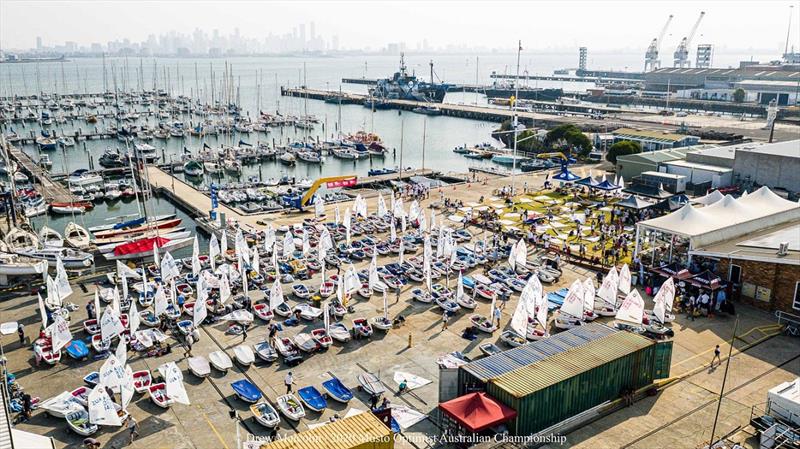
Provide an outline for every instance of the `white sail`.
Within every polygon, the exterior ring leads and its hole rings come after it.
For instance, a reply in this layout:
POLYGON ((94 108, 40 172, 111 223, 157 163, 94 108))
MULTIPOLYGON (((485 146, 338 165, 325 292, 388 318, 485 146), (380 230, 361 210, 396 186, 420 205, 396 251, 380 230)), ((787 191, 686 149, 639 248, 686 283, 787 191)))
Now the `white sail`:
POLYGON ((264 240, 264 247, 267 252, 272 252, 273 248, 276 241, 276 237, 275 232, 271 223, 267 223, 264 240))
POLYGON ((527 307, 526 306, 526 299, 521 296, 517 304, 517 306, 511 319, 510 324, 511 328, 518 334, 524 338, 527 334, 528 320, 529 316, 527 307))
POLYGON ((260 271, 260 266, 259 251, 255 248, 253 248, 253 253, 251 265, 251 270, 256 272, 257 273, 261 272, 260 271))
POLYGON ((603 281, 596 295, 601 298, 609 305, 615 307, 616 305, 617 292, 619 281, 619 277, 614 267, 612 267, 603 279, 603 281))
POLYGON ((196 300, 193 312, 193 326, 198 329, 207 316, 208 311, 207 308, 206 299, 199 296, 197 300, 196 300))
POLYGON ((192 263, 192 276, 198 276, 201 269, 201 265, 199 257, 199 242, 197 236, 195 236, 193 244, 192 263))
POLYGON ((379 192, 377 204, 377 214, 379 218, 382 218, 386 216, 387 212, 386 206, 384 198, 380 192, 379 192))
POLYGON ((516 270, 517 256, 516 258, 517 245, 515 244, 516 245, 512 245, 508 255, 507 262, 511 268, 512 270, 516 270))
POLYGON ((334 217, 334 223, 338 226, 341 220, 341 216, 339 205, 337 204, 334 211, 335 212, 334 217))
POLYGON ((99 384, 115 389, 119 387, 125 381, 125 365, 121 363, 119 359, 114 354, 110 354, 108 358, 104 362, 99 372, 99 384))
POLYGON ((405 246, 403 241, 401 240, 399 249, 398 262, 401 266, 404 262, 404 254, 405 246))
POLYGON ((303 256, 307 256, 310 253, 311 249, 310 240, 308 234, 308 233, 304 228, 303 232, 302 243, 302 252, 303 256))
POLYGON ((283 294, 282 287, 278 279, 276 278, 270 290, 269 306, 271 311, 273 311, 281 304, 285 302, 283 294))
POLYGON ((560 309, 562 313, 578 318, 583 317, 583 303, 584 299, 583 297, 584 291, 582 283, 579 280, 575 280, 570 287, 562 305, 560 309))
POLYGON ((592 312, 594 310, 595 298, 596 290, 593 282, 591 278, 586 278, 583 283, 584 291, 584 311, 592 312))
POLYGON ((350 210, 348 207, 345 211, 345 213, 343 223, 344 228, 345 226, 346 234, 346 240, 347 244, 350 244, 351 230, 351 215, 350 210))
POLYGON ((464 297, 464 293, 463 278, 462 273, 459 269, 459 272, 457 284, 456 297, 455 296, 456 301, 457 301, 464 297))
POLYGON ((283 256, 286 258, 290 258, 295 249, 294 239, 291 233, 288 230, 284 236, 283 247, 283 256))
POLYGON ((168 305, 167 297, 164 289, 163 284, 159 284, 154 297, 154 312, 156 316, 160 316, 167 311, 168 305))
POLYGON ((433 209, 431 209, 430 216, 430 228, 432 232, 437 226, 436 223, 436 217, 435 210, 433 209))
POLYGON ((46 334, 50 335, 52 350, 54 353, 59 351, 68 344, 72 339, 72 335, 67 322, 59 315, 54 315, 54 322, 46 330, 46 334))
POLYGON ((535 310, 536 321, 546 329, 547 327, 547 323, 548 307, 547 302, 543 294, 543 290, 537 275, 533 277, 536 281, 532 288, 534 292, 534 297, 533 310, 535 310))
POLYGON ((320 217, 324 215, 325 213, 325 203, 323 199, 320 195, 316 195, 315 198, 314 202, 315 208, 315 215, 316 217, 320 217))
POLYGON ((619 320, 632 322, 636 324, 641 324, 643 319, 644 307, 644 302, 637 290, 634 289, 628 294, 617 312, 616 317, 619 320))
POLYGON ((323 317, 324 327, 326 334, 329 332, 330 322, 330 311, 329 302, 326 301, 324 305, 323 306, 323 317))
POLYGON ((121 303, 119 291, 118 287, 115 284, 112 294, 113 294, 112 298, 111 307, 115 310, 118 315, 121 313, 121 303))
POLYGON ((176 362, 169 362, 159 367, 159 371, 165 380, 166 386, 166 393, 169 398, 178 403, 189 405, 191 404, 184 386, 182 373, 175 363, 176 362))
POLYGON ((418 219, 420 212, 420 208, 419 204, 417 200, 413 200, 410 206, 409 212, 408 215, 408 219, 413 222, 414 221, 418 219))
POLYGON ((47 274, 46 280, 46 284, 47 296, 46 303, 49 308, 52 309, 60 308, 62 305, 62 301, 59 294, 59 290, 56 284, 54 279, 47 274))
POLYGON ((94 310, 95 318, 99 320, 102 311, 99 296, 99 292, 96 288, 93 302, 94 304, 94 310))
POLYGON ((337 283, 337 300, 338 300, 340 304, 344 306, 346 302, 345 298, 344 287, 343 277, 339 275, 337 283))
POLYGON ((219 243, 215 234, 213 232, 209 244, 209 259, 212 270, 216 269, 215 265, 215 261, 216 257, 220 254, 220 250, 219 243))
POLYGON ((38 305, 40 313, 40 317, 42 322, 42 328, 46 328, 47 326, 47 314, 43 299, 42 299, 41 295, 37 291, 38 301, 38 305))
POLYGON ((397 240, 397 235, 395 221, 394 217, 392 217, 390 221, 390 242, 395 242, 393 241, 397 240))
POLYGON ((125 264, 118 260, 117 259, 116 264, 117 275, 120 277, 124 277, 131 278, 137 280, 141 278, 141 275, 135 270, 129 267, 125 264))
POLYGON ((235 255, 239 258, 249 260, 249 252, 248 247, 241 228, 238 228, 235 237, 235 255))
POLYGON ((357 273, 352 263, 344 275, 344 283, 345 291, 348 295, 356 291, 361 287, 361 283, 357 273))
POLYGON ((231 289, 230 284, 227 273, 222 273, 219 280, 220 305, 223 305, 231 296, 231 289))
MULTIPOLYGON (((158 249, 157 242, 153 241, 153 250, 154 264, 157 268, 161 266, 160 257, 158 249)), ((147 268, 142 268, 145 269, 147 268)))
POLYGON ((628 265, 624 264, 619 273, 619 281, 618 290, 627 295, 631 290, 631 274, 628 265))
POLYGON ((673 278, 669 277, 662 285, 654 298, 654 304, 653 313, 661 323, 665 323, 666 314, 671 311, 675 293, 675 287, 673 278))
POLYGON ((55 281, 56 286, 58 290, 59 297, 62 302, 67 298, 73 293, 63 262, 60 256, 57 256, 57 271, 55 281))
POLYGON ((129 315, 129 326, 130 334, 133 335, 138 330, 141 320, 137 310, 136 301, 131 300, 130 304, 129 315))
POLYGON ((89 422, 92 424, 108 426, 121 426, 122 423, 113 402, 106 392, 105 388, 102 384, 98 384, 90 393, 88 397, 88 406, 89 422))
POLYGON ((124 365, 127 361, 127 344, 124 338, 120 338, 116 349, 115 354, 116 358, 120 361, 120 363, 124 365))
POLYGON ((120 281, 122 288, 122 292, 123 298, 127 299, 129 296, 127 277, 124 273, 123 273, 121 277, 121 281, 120 281))
POLYGON ((404 235, 405 234, 407 227, 407 219, 406 215, 403 215, 399 218, 401 218, 401 231, 404 235))
POLYGON ((223 257, 227 257, 228 244, 227 229, 228 228, 224 228, 222 231, 220 242, 220 253, 223 257))
POLYGON ((428 231, 427 224, 427 220, 426 220, 424 211, 421 211, 418 220, 419 228, 422 232, 426 232, 428 231))
POLYGON ((374 251, 372 259, 369 266, 369 270, 368 281, 370 289, 374 289, 378 282, 379 282, 379 278, 377 268, 377 251, 374 251))
POLYGON ((127 364, 125 367, 125 377, 124 382, 120 385, 121 391, 121 405, 123 410, 127 410, 127 408, 131 401, 133 397, 135 392, 133 374, 131 367, 127 364))
POLYGON ((527 247, 523 239, 520 239, 516 246, 515 257, 516 267, 525 267, 527 264, 527 247))
POLYGON ((168 252, 165 252, 164 256, 162 259, 160 267, 161 269, 161 277, 164 282, 169 282, 176 277, 180 276, 180 269, 172 255, 168 252))
POLYGON ((119 317, 119 315, 113 307, 107 307, 103 312, 100 323, 101 329, 101 336, 103 340, 109 340, 121 334, 125 329, 119 317))

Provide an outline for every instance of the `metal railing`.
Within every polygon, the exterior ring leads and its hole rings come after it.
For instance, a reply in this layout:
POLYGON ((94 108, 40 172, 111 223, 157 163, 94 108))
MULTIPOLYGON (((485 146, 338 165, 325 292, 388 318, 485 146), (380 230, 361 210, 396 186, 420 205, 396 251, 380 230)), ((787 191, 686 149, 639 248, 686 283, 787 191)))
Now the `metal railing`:
POLYGON ((779 310, 775 312, 778 323, 785 326, 784 333, 787 335, 796 336, 800 336, 800 316, 779 310))

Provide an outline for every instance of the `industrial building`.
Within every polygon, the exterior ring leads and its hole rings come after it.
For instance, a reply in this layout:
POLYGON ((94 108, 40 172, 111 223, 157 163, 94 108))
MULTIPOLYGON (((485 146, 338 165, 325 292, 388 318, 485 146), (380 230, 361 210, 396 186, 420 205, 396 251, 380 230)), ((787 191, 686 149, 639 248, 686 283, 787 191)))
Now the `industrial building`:
POLYGON ((688 135, 661 132, 649 130, 641 130, 626 128, 621 128, 612 132, 614 139, 614 143, 622 141, 632 141, 637 142, 641 145, 643 152, 654 151, 665 149, 685 147, 695 145, 700 142, 700 137, 688 135))
POLYGON ((661 163, 664 162, 685 159, 687 154, 700 148, 709 148, 710 146, 704 145, 698 146, 676 148, 626 155, 617 157, 616 166, 616 173, 622 176, 627 180, 631 180, 646 171, 658 171, 661 163))
POLYGON ((322 447, 340 449, 392 449, 394 445, 394 437, 389 427, 371 412, 363 412, 358 414, 351 416, 283 438, 261 445, 260 449, 309 449, 322 447), (320 442, 325 442, 324 447, 320 442))
POLYGON ((791 192, 800 192, 800 139, 777 143, 752 143, 736 146, 734 166, 735 182, 744 185, 767 186, 773 189, 782 189, 791 192))
MULTIPOLYGON (((547 339, 538 341, 469 363, 458 368, 459 396, 485 391, 487 397, 508 408, 503 415, 511 435, 531 435, 582 412, 619 397, 626 391, 634 391, 652 384, 654 380, 668 377, 671 363, 672 341, 654 341, 639 335, 615 329, 599 323, 593 323, 557 334, 547 339)), ((471 400, 479 405, 486 402, 471 400)), ((449 407, 452 415, 454 407, 449 407)))

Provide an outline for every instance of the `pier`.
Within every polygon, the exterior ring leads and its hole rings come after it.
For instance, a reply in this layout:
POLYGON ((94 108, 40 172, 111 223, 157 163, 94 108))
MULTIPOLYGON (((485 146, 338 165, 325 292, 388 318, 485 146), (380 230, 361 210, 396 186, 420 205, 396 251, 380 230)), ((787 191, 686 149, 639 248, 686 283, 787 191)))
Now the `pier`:
MULTIPOLYGON (((457 92, 461 91, 466 92, 483 92, 488 86, 484 86, 475 84, 452 84, 448 90, 448 92, 457 92)), ((347 84, 351 84, 368 85, 373 86, 377 84, 377 80, 368 78, 342 78, 340 82, 347 84)))
MULTIPOLYGON (((71 202, 75 199, 68 189, 62 184, 52 179, 48 171, 41 167, 26 153, 14 146, 8 144, 8 156, 18 164, 20 169, 33 179, 39 185, 38 189, 42 196, 50 202, 71 202)), ((14 176, 10 172, 9 176, 14 176)))

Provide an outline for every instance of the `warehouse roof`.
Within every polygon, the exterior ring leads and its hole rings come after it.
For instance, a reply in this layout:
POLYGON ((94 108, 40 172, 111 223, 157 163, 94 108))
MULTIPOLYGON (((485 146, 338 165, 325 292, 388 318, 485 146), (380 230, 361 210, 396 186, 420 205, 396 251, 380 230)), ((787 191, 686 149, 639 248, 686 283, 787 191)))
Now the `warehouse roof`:
POLYGON ((624 163, 643 162, 658 163, 671 160, 682 159, 686 157, 687 153, 694 152, 700 149, 709 148, 713 147, 709 145, 696 145, 684 147, 674 148, 638 153, 627 155, 617 156, 617 164, 624 163))
POLYGON ((626 128, 620 128, 612 132, 617 137, 626 137, 667 142, 678 142, 693 136, 673 133, 669 133, 652 130, 641 130, 626 128))
POLYGON ((262 445, 260 449, 318 449, 322 447, 329 449, 347 449, 361 447, 366 443, 391 439, 392 435, 391 431, 383 422, 370 412, 366 412, 341 419, 322 426, 300 432, 291 436, 262 445))
POLYGON ((682 160, 675 160, 673 161, 666 161, 662 163, 665 165, 669 165, 706 171, 719 173, 720 174, 734 171, 731 168, 693 162, 682 160))
POLYGON ((800 220, 797 220, 764 229, 760 231, 720 242, 690 251, 691 255, 698 255, 707 257, 726 258, 783 264, 800 265, 800 220), (778 255, 778 247, 784 242, 788 244, 788 250, 786 255, 778 255))
POLYGON ((573 349, 511 372, 492 380, 494 385, 515 397, 520 398, 554 385, 597 367, 640 350, 653 344, 650 339, 628 332, 619 332, 573 349))
POLYGON ((800 158, 800 140, 793 140, 774 143, 749 143, 735 146, 735 150, 738 152, 746 152, 788 157, 796 158, 800 158))
POLYGON ((735 158, 736 145, 730 146, 702 145, 704 147, 692 153, 694 155, 707 156, 719 158, 731 159, 735 158))

